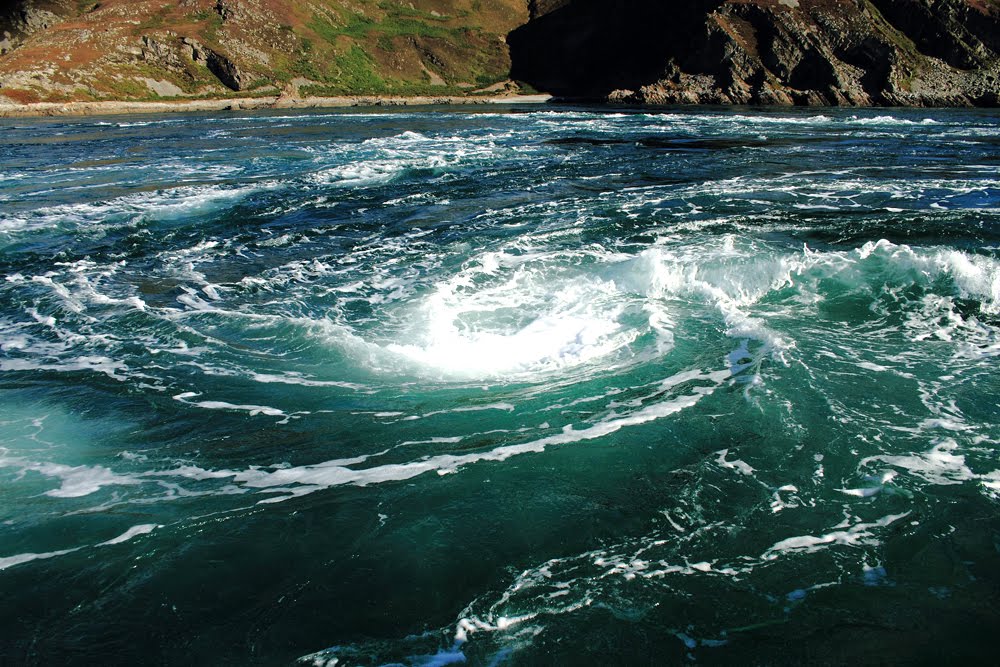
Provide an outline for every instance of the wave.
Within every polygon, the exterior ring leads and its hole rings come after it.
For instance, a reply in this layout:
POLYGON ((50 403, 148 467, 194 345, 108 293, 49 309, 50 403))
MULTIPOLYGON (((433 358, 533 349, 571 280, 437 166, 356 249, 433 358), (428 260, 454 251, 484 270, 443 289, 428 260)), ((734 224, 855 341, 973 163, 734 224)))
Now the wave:
MULTIPOLYGON (((797 251, 730 234, 695 243, 671 240, 628 253, 598 245, 569 250, 551 246, 573 228, 542 229, 466 259, 458 270, 447 268, 448 250, 423 243, 420 230, 394 239, 373 238, 346 255, 297 260, 235 283, 215 284, 206 274, 214 263, 233 254, 234 247, 211 240, 159 254, 169 296, 140 294, 123 263, 103 265, 87 260, 60 266, 42 275, 9 274, 2 288, 11 294, 23 293, 21 317, 9 312, 0 325, 5 336, 3 371, 95 369, 119 380, 131 366, 146 381, 142 351, 131 351, 117 324, 141 312, 149 332, 141 338, 148 349, 231 353, 232 347, 212 333, 218 325, 249 331, 263 343, 291 335, 302 346, 338 349, 337 363, 354 363, 354 377, 342 381, 355 387, 394 373, 455 380, 537 381, 559 374, 587 379, 598 366, 606 374, 671 355, 678 326, 705 307, 721 321, 729 338, 755 340, 763 345, 751 355, 787 361, 786 353, 796 346, 795 333, 784 329, 781 310, 790 306, 824 319, 821 309, 847 299, 864 298, 871 312, 900 320, 917 341, 946 340, 967 354, 995 354, 999 347, 995 320, 1000 313, 1000 263, 994 257, 945 248, 905 246, 881 240, 847 251, 797 251), (279 292, 283 299, 259 303, 263 294, 279 292)), ((328 381, 291 368, 291 374, 250 368, 238 372, 242 377, 280 376, 304 386, 328 381)))
MULTIPOLYGON (((413 343, 389 342, 385 348, 424 367, 452 375, 471 377, 516 377, 556 371, 601 359, 614 368, 613 354, 627 349, 650 327, 636 328, 623 322, 630 305, 613 283, 563 268, 559 253, 516 256, 494 251, 468 263, 463 271, 434 287, 432 293, 407 310, 405 317, 411 324, 402 335, 413 343)), ((666 352, 670 333, 664 326, 659 326, 661 353, 666 352)), ((647 322, 659 322, 654 315, 647 315, 647 322)), ((641 304, 635 304, 637 316, 642 314, 641 304)))
MULTIPOLYGON (((427 473, 448 474, 474 464, 505 461, 513 457, 542 452, 549 448, 602 438, 619 431, 665 418, 692 407, 726 383, 734 371, 724 369, 716 371, 686 371, 663 379, 654 386, 645 400, 637 400, 633 409, 615 411, 580 429, 568 425, 555 433, 522 442, 461 454, 439 454, 397 463, 393 462, 357 467, 389 454, 391 450, 299 466, 280 465, 251 467, 243 470, 207 469, 188 464, 177 467, 139 472, 115 472, 104 466, 73 466, 27 460, 0 448, 0 468, 15 468, 22 474, 30 471, 58 481, 59 486, 44 493, 54 498, 81 498, 111 487, 131 487, 182 479, 198 482, 225 482, 230 485, 217 491, 222 494, 257 492, 269 495, 257 503, 269 504, 344 485, 363 486, 408 480, 427 473)), ((194 393, 183 393, 174 397, 177 401, 210 410, 235 410, 289 418, 282 411, 264 406, 231 404, 220 401, 193 401, 194 393)), ((513 406, 492 404, 473 409, 509 411, 513 406)), ((463 438, 433 438, 432 443, 457 443, 463 438)), ((455 412, 442 410, 419 416, 424 419, 455 412)), ((399 447, 407 447, 417 443, 403 442, 399 447)))
POLYGON ((170 222, 185 221, 230 207, 233 203, 261 190, 276 187, 275 183, 259 183, 245 186, 208 185, 204 186, 185 186, 126 196, 101 202, 42 207, 27 214, 0 219, 0 234, 15 238, 20 234, 44 231, 59 231, 98 236, 113 228, 137 224, 144 221, 170 222))

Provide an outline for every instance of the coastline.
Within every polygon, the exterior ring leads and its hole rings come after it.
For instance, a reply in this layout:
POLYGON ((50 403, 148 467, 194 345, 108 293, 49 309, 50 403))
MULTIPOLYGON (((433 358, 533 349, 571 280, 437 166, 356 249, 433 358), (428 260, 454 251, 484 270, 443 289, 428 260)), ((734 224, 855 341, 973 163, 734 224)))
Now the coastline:
POLYGON ((106 101, 57 103, 43 102, 24 104, 0 104, 0 118, 143 114, 280 109, 313 109, 354 107, 456 105, 521 104, 541 104, 553 99, 549 94, 533 95, 483 96, 415 96, 409 97, 375 96, 309 97, 300 98, 278 97, 205 99, 172 102, 106 101))

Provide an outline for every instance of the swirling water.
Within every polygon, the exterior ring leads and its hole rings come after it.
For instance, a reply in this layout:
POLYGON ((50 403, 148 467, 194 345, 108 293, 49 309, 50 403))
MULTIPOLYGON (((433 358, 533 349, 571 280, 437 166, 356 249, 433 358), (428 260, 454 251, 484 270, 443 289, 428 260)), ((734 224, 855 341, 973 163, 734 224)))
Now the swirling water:
POLYGON ((1000 373, 1000 120, 995 113, 958 111, 726 110, 611 111, 559 107, 456 109, 0 121, 0 662, 39 664, 588 664, 928 662, 993 659, 1000 602, 1000 373))

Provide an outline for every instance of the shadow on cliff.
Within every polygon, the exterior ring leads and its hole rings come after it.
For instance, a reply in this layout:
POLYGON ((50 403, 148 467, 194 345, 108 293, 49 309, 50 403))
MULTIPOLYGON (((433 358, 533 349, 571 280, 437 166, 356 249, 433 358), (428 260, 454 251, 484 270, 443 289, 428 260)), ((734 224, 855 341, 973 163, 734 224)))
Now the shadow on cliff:
MULTIPOLYGON (((510 33, 507 38, 512 62, 511 78, 527 83, 539 90, 561 96, 581 98, 602 98, 615 89, 639 87, 663 77, 666 63, 684 54, 704 54, 706 15, 723 4, 723 0, 692 0, 682 3, 671 3, 660 0, 574 0, 537 18, 510 33)), ((686 62, 682 65, 689 71, 709 71, 715 63, 686 62)))
POLYGON ((530 0, 531 21, 508 34, 513 78, 560 97, 646 104, 706 103, 711 104, 990 106, 998 104, 1000 60, 1000 0, 852 0, 693 0, 676 4, 661 0, 530 0))

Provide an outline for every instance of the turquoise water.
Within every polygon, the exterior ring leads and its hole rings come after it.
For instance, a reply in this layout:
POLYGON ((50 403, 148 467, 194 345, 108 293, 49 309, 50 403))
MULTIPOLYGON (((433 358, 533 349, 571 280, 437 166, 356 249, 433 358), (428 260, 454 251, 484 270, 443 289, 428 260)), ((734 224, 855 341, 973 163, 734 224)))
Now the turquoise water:
POLYGON ((1000 373, 1000 117, 991 112, 912 110, 667 110, 661 113, 549 107, 0 120, 0 662, 7 664, 355 664, 472 665, 914 663, 993 661, 1000 616, 1000 373))

